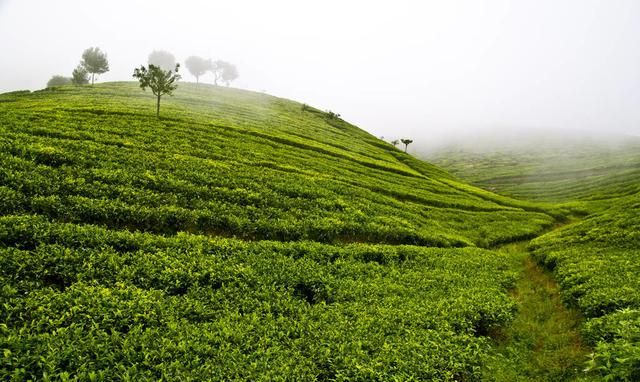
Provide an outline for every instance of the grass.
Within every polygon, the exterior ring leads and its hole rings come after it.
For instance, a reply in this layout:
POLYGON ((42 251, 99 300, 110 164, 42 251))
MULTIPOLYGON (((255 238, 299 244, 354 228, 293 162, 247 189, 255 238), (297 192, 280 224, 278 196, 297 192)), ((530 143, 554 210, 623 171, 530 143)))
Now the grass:
POLYGON ((526 249, 527 241, 502 246, 498 252, 509 254, 515 270, 520 272, 518 279, 511 293, 517 304, 518 312, 511 324, 493 333, 496 346, 487 363, 483 375, 483 380, 490 381, 567 381, 584 377, 585 361, 590 350, 582 341, 580 330, 583 320, 579 311, 567 308, 562 301, 559 287, 551 274, 540 267, 530 256, 526 249))

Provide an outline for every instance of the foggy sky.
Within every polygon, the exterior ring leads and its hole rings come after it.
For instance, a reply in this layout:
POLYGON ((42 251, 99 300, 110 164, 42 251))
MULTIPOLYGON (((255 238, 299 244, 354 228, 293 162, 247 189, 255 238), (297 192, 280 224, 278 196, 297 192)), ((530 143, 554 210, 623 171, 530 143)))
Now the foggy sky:
MULTIPOLYGON (((417 143, 436 140, 447 134, 463 134, 468 130, 491 128, 565 128, 640 134, 640 0, 535 0, 343 1, 333 0, 315 1, 162 1, 0 0, 0 92, 21 89, 40 89, 53 74, 70 75, 85 48, 96 45, 108 54, 111 71, 99 77, 99 81, 130 80, 134 66, 145 64, 148 54, 156 48, 171 51, 181 63, 190 54, 235 62, 241 76, 232 86, 270 93, 341 113, 343 117, 377 136, 392 138, 412 137, 417 143)), ((184 68, 183 80, 195 81, 184 68)), ((213 82, 209 74, 200 80, 213 82)))

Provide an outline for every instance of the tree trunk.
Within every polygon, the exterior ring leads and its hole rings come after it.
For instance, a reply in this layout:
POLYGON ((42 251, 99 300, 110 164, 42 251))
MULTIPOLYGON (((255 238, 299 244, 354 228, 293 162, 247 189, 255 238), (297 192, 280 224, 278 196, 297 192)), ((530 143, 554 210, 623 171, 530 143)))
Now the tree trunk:
POLYGON ((408 144, 405 144, 405 153, 407 153, 407 150, 408 144))
POLYGON ((95 73, 92 73, 91 78, 91 84, 93 87, 94 81, 94 77, 95 73))
POLYGON ((159 118, 160 102, 161 97, 159 94, 157 97, 157 117, 159 118))

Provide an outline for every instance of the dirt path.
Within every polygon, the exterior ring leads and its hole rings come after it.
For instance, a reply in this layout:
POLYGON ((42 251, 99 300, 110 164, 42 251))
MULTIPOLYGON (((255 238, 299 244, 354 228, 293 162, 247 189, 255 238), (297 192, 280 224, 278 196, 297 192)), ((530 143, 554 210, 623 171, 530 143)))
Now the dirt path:
POLYGON ((560 299, 559 288, 549 272, 539 267, 526 251, 528 241, 516 243, 508 244, 495 249, 500 252, 511 254, 513 270, 521 274, 511 293, 518 305, 518 312, 512 324, 493 335, 495 350, 486 363, 486 367, 483 371, 483 380, 490 381, 570 381, 578 379, 590 349, 582 343, 579 330, 583 319, 579 312, 566 308, 560 299))

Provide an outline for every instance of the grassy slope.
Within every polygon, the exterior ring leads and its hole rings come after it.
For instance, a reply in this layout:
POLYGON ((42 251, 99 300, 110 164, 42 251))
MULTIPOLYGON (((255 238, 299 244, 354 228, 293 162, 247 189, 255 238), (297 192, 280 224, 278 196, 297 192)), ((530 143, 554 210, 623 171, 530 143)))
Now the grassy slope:
POLYGON ((328 120, 319 110, 301 111, 300 104, 252 92, 183 84, 174 97, 163 100, 161 120, 154 118, 153 99, 129 82, 0 96, 0 284, 0 374, 3 379, 77 378, 81 380, 235 379, 404 380, 471 380, 478 377, 489 345, 485 334, 513 318, 514 306, 506 291, 515 282, 505 254, 458 246, 487 246, 535 235, 565 213, 562 209, 502 197, 459 182, 440 169, 412 158, 342 120, 328 120))
POLYGON ((638 380, 640 367, 640 258, 639 223, 640 158, 638 140, 630 139, 615 146, 590 141, 574 143, 563 142, 527 149, 505 147, 497 151, 474 152, 452 149, 435 154, 435 161, 458 175, 486 188, 509 195, 536 200, 570 201, 574 208, 592 212, 585 220, 537 238, 530 247, 537 262, 554 271, 554 275, 560 286, 563 299, 566 303, 579 309, 587 318, 582 332, 588 344, 595 347, 586 368, 600 378, 615 380, 638 380))
POLYGON ((453 145, 427 155, 428 160, 445 168, 461 178, 485 189, 524 200, 536 200, 556 202, 584 201, 587 206, 599 207, 600 200, 632 195, 640 191, 640 138, 630 137, 611 142, 603 138, 575 137, 570 138, 550 134, 545 140, 523 137, 528 143, 522 143, 518 145, 506 143, 502 146, 477 147, 477 148, 453 145))

